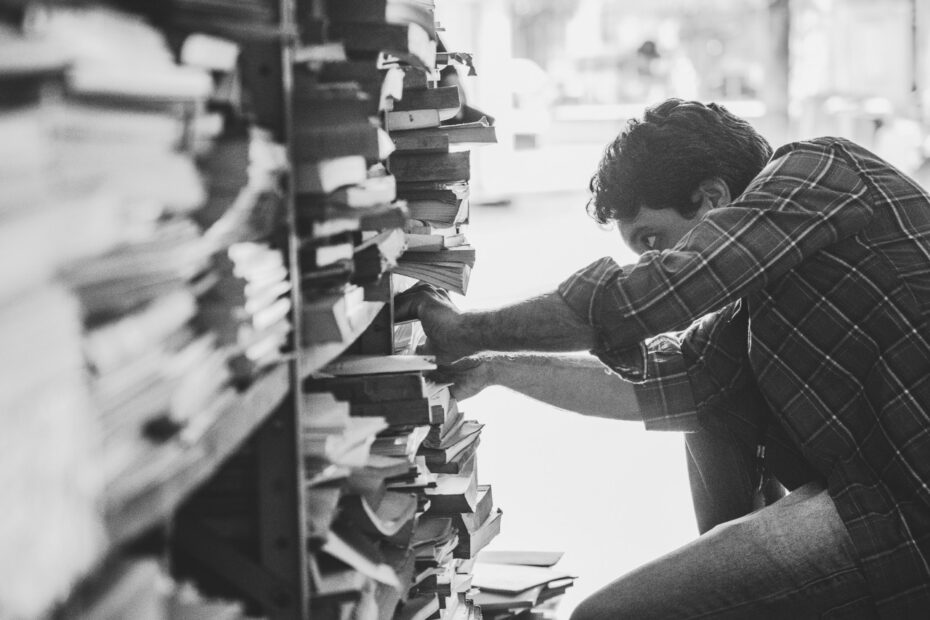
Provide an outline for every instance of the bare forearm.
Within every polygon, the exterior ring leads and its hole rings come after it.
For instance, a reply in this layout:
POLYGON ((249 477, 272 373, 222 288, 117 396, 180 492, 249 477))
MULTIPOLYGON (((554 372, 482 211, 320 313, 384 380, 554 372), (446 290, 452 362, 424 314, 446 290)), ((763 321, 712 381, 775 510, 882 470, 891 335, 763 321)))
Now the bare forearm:
POLYGON ((595 357, 584 354, 503 354, 488 356, 484 363, 489 364, 488 374, 491 384, 503 386, 550 405, 585 415, 623 420, 642 421, 633 384, 610 372, 595 357))
POLYGON ((462 314, 457 336, 473 354, 482 351, 539 351, 552 352, 585 351, 591 349, 595 342, 595 333, 592 327, 580 319, 557 293, 553 292, 495 310, 466 312, 462 314))

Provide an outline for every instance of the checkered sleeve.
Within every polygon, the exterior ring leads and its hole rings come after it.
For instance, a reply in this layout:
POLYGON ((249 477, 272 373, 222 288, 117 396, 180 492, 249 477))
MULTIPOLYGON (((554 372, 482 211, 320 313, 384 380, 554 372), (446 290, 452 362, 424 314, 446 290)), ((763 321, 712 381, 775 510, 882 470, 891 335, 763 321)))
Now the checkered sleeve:
POLYGON ((685 329, 694 319, 721 308, 761 288, 791 270, 811 254, 859 231, 872 217, 867 187, 856 173, 831 149, 806 150, 802 147, 776 157, 743 194, 723 208, 711 210, 673 249, 645 252, 634 266, 622 269, 606 257, 573 274, 558 288, 563 298, 576 313, 596 329, 600 341, 597 347, 603 357, 623 356, 626 349, 656 334, 685 329))
MULTIPOLYGON (((661 334, 627 347, 613 348, 602 341, 590 351, 621 377, 633 383, 639 407, 647 429, 690 432, 703 427, 730 425, 732 421, 719 418, 734 408, 729 406, 732 401, 755 391, 751 383, 746 358, 747 329, 746 314, 739 301, 696 321, 683 331, 661 334)), ((622 275, 623 269, 610 259, 604 258, 577 272, 559 287, 559 294, 581 318, 593 319, 592 291, 611 278, 622 275)))

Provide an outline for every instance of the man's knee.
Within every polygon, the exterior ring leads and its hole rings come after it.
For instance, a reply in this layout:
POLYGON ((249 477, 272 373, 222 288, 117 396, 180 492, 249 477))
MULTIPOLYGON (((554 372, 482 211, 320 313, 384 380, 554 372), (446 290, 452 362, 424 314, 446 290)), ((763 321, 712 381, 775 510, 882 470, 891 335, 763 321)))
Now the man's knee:
POLYGON ((620 578, 583 600, 572 612, 571 620, 601 620, 622 618, 627 619, 639 619, 651 617, 646 610, 652 607, 648 599, 653 596, 654 590, 637 583, 637 579, 620 578))
POLYGON ((601 620, 616 615, 617 611, 612 611, 605 609, 595 601, 593 596, 582 601, 573 611, 569 620, 601 620))

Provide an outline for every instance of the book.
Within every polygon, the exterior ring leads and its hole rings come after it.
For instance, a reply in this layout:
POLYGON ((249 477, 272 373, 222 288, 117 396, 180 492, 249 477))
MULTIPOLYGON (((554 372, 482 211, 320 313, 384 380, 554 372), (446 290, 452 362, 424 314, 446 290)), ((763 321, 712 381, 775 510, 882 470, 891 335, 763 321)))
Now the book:
POLYGON ((329 35, 332 40, 341 41, 349 53, 363 53, 373 57, 380 53, 385 53, 409 64, 425 68, 435 67, 436 51, 436 43, 430 35, 429 31, 416 23, 399 24, 371 22, 332 22, 329 26, 329 35))
POLYGON ((321 128, 329 126, 342 126, 369 120, 376 115, 377 111, 372 112, 373 105, 371 96, 361 89, 358 83, 352 81, 340 82, 321 82, 314 73, 306 70, 296 70, 294 77, 294 112, 295 130, 300 131, 306 128, 321 128))
POLYGON ((295 165, 294 175, 296 188, 299 193, 306 193, 329 194, 343 187, 363 183, 367 178, 367 162, 364 156, 356 154, 346 156, 307 162, 300 162, 295 165))
POLYGON ((467 181, 461 180, 459 181, 418 181, 396 182, 397 197, 408 200, 438 199, 456 203, 468 197, 470 189, 467 181))
POLYGON ((364 467, 353 469, 346 480, 346 488, 348 492, 355 493, 365 498, 369 505, 377 509, 387 490, 387 480, 409 475, 412 467, 415 474, 416 470, 406 457, 396 457, 377 454, 370 454, 364 467))
POLYGON ((416 23, 429 33, 431 37, 435 38, 435 20, 434 9, 432 1, 414 0, 329 0, 326 4, 326 14, 328 19, 335 22, 383 22, 403 24, 410 23, 416 23))
POLYGON ((446 249, 467 245, 468 243, 464 233, 458 232, 449 234, 437 233, 413 233, 407 232, 405 235, 406 251, 411 252, 437 252, 446 249))
POLYGON ((363 156, 368 164, 373 164, 387 158, 394 150, 393 142, 381 128, 366 119, 355 122, 328 126, 301 126, 295 130, 293 142, 295 162, 302 162, 324 160, 359 155, 363 156))
POLYGON ((455 115, 461 105, 461 94, 458 86, 441 86, 439 87, 410 90, 405 90, 402 97, 392 101, 391 111, 406 111, 432 109, 444 111, 452 111, 451 116, 455 115))
POLYGON ((388 169, 399 182, 438 182, 467 181, 470 177, 470 153, 466 151, 435 154, 407 153, 393 153, 388 160, 388 169))
POLYGON ((342 516, 350 520, 363 531, 378 537, 385 538, 396 537, 403 529, 407 529, 412 536, 414 518, 417 511, 417 499, 415 494, 393 492, 389 492, 382 499, 377 507, 370 505, 364 498, 357 495, 348 495, 342 498, 340 506, 342 516))
POLYGON ((118 369, 132 359, 160 344, 195 317, 196 301, 192 293, 186 289, 178 289, 170 294, 154 300, 145 306, 114 321, 100 326, 87 332, 84 341, 84 350, 88 360, 101 375, 118 369))
POLYGON ((379 93, 387 70, 367 60, 344 60, 336 62, 329 62, 322 64, 316 74, 316 78, 322 83, 353 82, 359 85, 364 92, 372 98, 379 93))
POLYGON ((556 582, 561 582, 567 579, 576 579, 574 575, 554 568, 511 564, 497 564, 486 562, 477 562, 473 568, 473 585, 483 591, 507 593, 512 594, 522 592, 528 589, 556 582))
POLYGON ((435 487, 426 489, 425 494, 430 501, 429 514, 436 515, 454 515, 460 513, 469 513, 474 512, 477 504, 477 476, 476 471, 465 474, 437 474, 435 487))
POLYGON ((302 318, 302 326, 301 342, 305 346, 330 342, 342 342, 349 338, 360 325, 359 320, 365 306, 364 291, 361 287, 350 285, 345 290, 322 295, 314 299, 305 299, 301 308, 302 318))
POLYGON ((375 439, 376 434, 387 427, 386 419, 375 417, 360 418, 352 417, 341 427, 324 428, 304 427, 301 432, 302 453, 306 456, 322 458, 334 464, 349 467, 362 467, 367 463, 370 449, 375 439))
POLYGON ((308 272, 331 265, 341 260, 354 258, 355 246, 352 233, 342 233, 335 236, 318 239, 306 239, 302 240, 298 251, 300 268, 302 272, 308 272))
POLYGON ((397 611, 393 616, 395 620, 427 620, 434 617, 440 610, 440 602, 438 597, 434 594, 428 594, 410 598, 398 607, 397 611))
POLYGON ((478 556, 483 549, 500 533, 502 514, 501 510, 497 509, 489 517, 476 528, 472 530, 464 529, 459 529, 458 534, 459 540, 454 552, 454 557, 459 558, 466 559, 478 556))
POLYGON ((340 560, 371 579, 393 587, 400 587, 400 583, 394 570, 383 562, 383 558, 375 545, 366 539, 360 532, 341 526, 338 531, 331 530, 321 549, 325 552, 340 560))
POLYGON ((449 86, 415 90, 405 90, 401 99, 390 99, 388 103, 388 109, 385 113, 385 127, 388 131, 401 133, 410 130, 439 127, 442 122, 452 119, 457 115, 461 107, 460 92, 458 86, 449 86))
POLYGON ((460 429, 465 424, 466 420, 464 413, 458 405, 457 401, 453 398, 447 411, 446 418, 442 424, 432 425, 429 433, 424 443, 425 447, 435 448, 441 446, 443 441, 450 437, 460 429))
POLYGON ((520 610, 529 610, 536 606, 544 586, 535 586, 516 593, 505 593, 493 591, 481 590, 474 597, 475 604, 482 609, 482 613, 505 611, 513 613, 520 610))
POLYGON ((477 561, 481 562, 499 564, 512 564, 543 567, 551 567, 560 561, 565 552, 557 551, 527 550, 494 550, 484 552, 479 556, 477 561))
POLYGON ((473 266, 476 258, 475 251, 473 247, 469 245, 464 245, 443 250, 435 251, 423 251, 412 253, 407 253, 401 257, 399 262, 404 263, 414 263, 432 265, 463 264, 473 266))
POLYGON ((329 235, 323 233, 332 229, 332 235, 351 230, 381 231, 387 228, 402 228, 408 220, 408 213, 404 202, 389 204, 379 204, 369 207, 349 207, 324 200, 308 200, 306 195, 297 201, 297 223, 299 235, 317 238, 329 235))
POLYGON ((415 278, 442 288, 463 294, 467 291, 471 271, 475 258, 474 249, 470 246, 464 245, 437 251, 406 252, 399 260, 395 273, 415 278))
POLYGON ((471 266, 460 263, 450 263, 443 265, 427 265, 410 262, 400 262, 393 273, 410 277, 429 284, 463 295, 467 293, 471 272, 471 266))
POLYGON ((401 229, 395 228, 376 233, 358 245, 354 252, 354 270, 352 282, 358 284, 368 284, 376 281, 385 273, 395 267, 399 258, 405 251, 407 247, 405 234, 401 229))
POLYGON ((368 120, 377 113, 377 108, 372 113, 372 98, 368 93, 362 90, 356 81, 321 81, 315 73, 301 67, 295 70, 293 91, 295 122, 295 127, 298 131, 308 127, 322 127, 347 124, 368 120))
POLYGON ((468 222, 470 202, 466 199, 461 199, 453 195, 447 197, 437 198, 425 197, 421 198, 413 197, 407 199, 406 205, 410 218, 437 226, 450 227, 468 222))
MULTIPOLYGON (((326 553, 318 552, 309 552, 308 557, 308 562, 312 596, 311 603, 315 618, 317 613, 323 613, 323 609, 330 609, 326 603, 338 603, 357 599, 363 590, 367 588, 372 580, 368 576, 326 553)), ((338 615, 333 617, 342 617, 338 615)))
POLYGON ((393 176, 388 174, 382 169, 383 174, 368 176, 352 185, 338 189, 328 197, 331 202, 355 208, 365 208, 393 202, 397 196, 396 180, 393 176))
POLYGON ((488 122, 485 117, 480 120, 468 123, 450 124, 443 124, 438 127, 415 129, 395 133, 391 136, 397 152, 417 151, 434 152, 448 150, 449 146, 455 144, 488 144, 497 143, 496 128, 488 122))
POLYGON ((338 513, 339 503, 342 493, 339 485, 331 484, 309 487, 306 491, 306 512, 309 538, 316 540, 321 540, 325 539, 338 513))
POLYGON ((428 431, 428 425, 412 425, 401 422, 379 434, 372 445, 372 454, 393 457, 404 457, 410 462, 414 462, 417 450, 428 431))
POLYGON ((360 230, 360 220, 356 217, 340 217, 337 213, 332 217, 321 217, 318 219, 306 218, 298 220, 298 235, 312 240, 318 240, 346 233, 360 230))
POLYGON ((493 516, 494 506, 493 494, 491 485, 485 484, 478 484, 477 491, 475 509, 473 513, 459 513, 452 516, 453 523, 460 531, 473 532, 493 516))
POLYGON ((437 85, 439 78, 438 72, 435 67, 405 66, 399 66, 402 73, 402 91, 405 92, 429 88, 437 85))
POLYGON ((425 457, 428 467, 442 466, 448 463, 479 440, 481 430, 484 425, 472 420, 466 420, 454 432, 439 441, 438 445, 426 446, 421 446, 419 455, 425 457))
POLYGON ((307 299, 318 299, 327 294, 331 294, 342 290, 348 285, 354 268, 353 259, 344 259, 322 268, 310 272, 306 272, 300 275, 302 292, 307 299))
POLYGON ((393 135, 399 132, 416 129, 434 127, 438 127, 443 120, 447 120, 455 116, 455 112, 447 110, 425 109, 423 110, 395 111, 389 111, 385 113, 385 128, 393 135))
POLYGON ((467 473, 473 470, 476 465, 476 458, 477 448, 480 442, 480 438, 457 455, 453 457, 444 465, 434 465, 430 466, 430 471, 437 474, 456 474, 467 473))
POLYGON ((368 403, 352 403, 350 411, 352 416, 372 416, 383 417, 392 425, 427 425, 439 423, 445 416, 445 410, 442 404, 434 402, 431 398, 419 399, 388 401, 368 403))
POLYGON ((413 136, 409 137, 404 134, 414 133, 414 129, 405 131, 395 131, 391 136, 393 142, 395 147, 395 151, 407 153, 444 153, 449 151, 452 144, 448 135, 442 134, 436 134, 413 136))
POLYGON ((405 372, 429 372, 437 369, 434 359, 430 356, 414 355, 387 355, 389 356, 349 354, 342 356, 319 371, 319 375, 348 376, 400 373, 405 372))
POLYGON ((373 403, 384 401, 428 398, 427 382, 420 371, 401 373, 390 373, 371 375, 328 376, 314 375, 303 382, 304 392, 330 392, 338 399, 347 401, 373 403))
POLYGON ((306 415, 302 416, 301 423, 304 428, 342 428, 348 423, 349 415, 349 404, 343 400, 339 399, 331 393, 325 391, 317 392, 309 392, 304 391, 301 395, 302 403, 302 410, 306 415))

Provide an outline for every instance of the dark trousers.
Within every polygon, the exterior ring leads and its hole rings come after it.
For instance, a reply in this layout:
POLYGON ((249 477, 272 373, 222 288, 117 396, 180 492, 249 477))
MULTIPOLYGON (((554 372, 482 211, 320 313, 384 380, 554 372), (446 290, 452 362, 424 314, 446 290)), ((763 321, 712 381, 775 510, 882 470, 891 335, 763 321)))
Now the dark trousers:
POLYGON ((755 449, 740 444, 733 438, 704 431, 685 434, 686 455, 692 496, 699 533, 703 534, 717 525, 745 515, 758 508, 772 503, 785 495, 785 489, 772 478, 767 478, 761 489, 755 458, 755 449))

